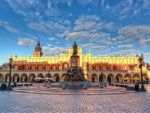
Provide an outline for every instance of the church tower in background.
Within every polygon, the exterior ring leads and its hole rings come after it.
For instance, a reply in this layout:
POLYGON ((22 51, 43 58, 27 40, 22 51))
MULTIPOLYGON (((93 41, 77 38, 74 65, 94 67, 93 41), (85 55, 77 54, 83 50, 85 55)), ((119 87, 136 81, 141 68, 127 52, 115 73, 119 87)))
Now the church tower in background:
POLYGON ((41 57, 43 55, 41 45, 40 47, 40 42, 38 41, 34 51, 33 54, 34 57, 41 57))

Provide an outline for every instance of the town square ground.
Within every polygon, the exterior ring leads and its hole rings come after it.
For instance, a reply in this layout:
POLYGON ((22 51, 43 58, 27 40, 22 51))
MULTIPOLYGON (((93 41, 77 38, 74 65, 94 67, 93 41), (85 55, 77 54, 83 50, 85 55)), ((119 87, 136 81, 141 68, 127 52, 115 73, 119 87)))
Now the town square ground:
POLYGON ((46 88, 41 85, 34 85, 32 86, 25 86, 14 88, 14 90, 12 91, 1 91, 0 94, 0 113, 150 113, 150 91, 149 93, 150 85, 146 86, 148 90, 146 91, 148 92, 143 92, 127 91, 125 88, 121 87, 109 86, 105 88, 92 87, 87 89, 63 89, 58 87, 54 87, 46 88))

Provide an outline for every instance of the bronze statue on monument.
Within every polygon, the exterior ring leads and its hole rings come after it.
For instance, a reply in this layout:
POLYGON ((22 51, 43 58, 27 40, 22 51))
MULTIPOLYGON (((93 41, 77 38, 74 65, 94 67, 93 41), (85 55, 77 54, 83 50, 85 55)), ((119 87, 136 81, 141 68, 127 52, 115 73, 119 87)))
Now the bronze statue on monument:
POLYGON ((78 54, 78 47, 75 41, 74 42, 72 46, 73 52, 70 58, 70 64, 71 64, 69 68, 66 73, 65 79, 63 80, 68 81, 84 81, 84 75, 83 70, 80 66, 79 64, 80 62, 80 58, 78 54))

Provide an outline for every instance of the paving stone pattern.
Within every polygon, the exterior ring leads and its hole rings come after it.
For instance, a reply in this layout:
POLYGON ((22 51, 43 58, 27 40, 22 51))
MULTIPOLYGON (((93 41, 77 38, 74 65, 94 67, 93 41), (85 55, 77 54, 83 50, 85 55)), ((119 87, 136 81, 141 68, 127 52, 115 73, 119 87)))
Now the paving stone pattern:
MULTIPOLYGON (((71 94, 72 91, 68 90, 65 90, 69 92, 69 95, 64 95, 66 94, 61 95, 37 94, 28 93, 12 92, 5 92, 1 91, 0 94, 0 113, 150 113, 150 93, 148 92, 133 92, 129 93, 127 92, 120 94, 114 93, 108 94, 110 95, 105 94, 101 95, 73 95, 74 92, 71 94)), ((94 89, 93 90, 89 90, 90 92, 94 91, 94 89)), ((112 92, 114 92, 113 89, 112 92)))

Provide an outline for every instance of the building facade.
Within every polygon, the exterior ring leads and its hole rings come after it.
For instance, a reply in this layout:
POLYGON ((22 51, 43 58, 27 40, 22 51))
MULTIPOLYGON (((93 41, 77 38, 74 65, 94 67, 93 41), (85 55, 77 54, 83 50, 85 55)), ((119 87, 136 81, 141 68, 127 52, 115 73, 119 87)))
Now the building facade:
MULTIPOLYGON (((140 58, 144 59, 143 55, 139 56, 94 56, 90 53, 84 54, 82 52, 82 48, 78 46, 77 50, 77 54, 79 57, 78 66, 82 68, 84 72, 84 78, 87 80, 94 82, 104 81, 107 82, 131 83, 134 83, 141 80, 141 77, 139 65, 139 58, 140 58)), ((37 78, 41 78, 45 79, 47 78, 51 78, 56 82, 63 81, 65 74, 67 70, 71 65, 70 60, 71 56, 73 53, 73 48, 68 48, 68 52, 69 53, 65 54, 60 53, 59 56, 54 57, 52 56, 42 56, 42 49, 40 45, 40 42, 38 41, 32 56, 28 57, 24 57, 12 56, 12 68, 11 77, 13 82, 32 82, 37 78)), ((0 82, 8 82, 9 80, 9 67, 10 69, 9 63, 1 66, 0 71, 0 82)), ((145 80, 149 80, 150 78, 150 72, 147 67, 148 67, 147 64, 143 64, 142 69, 143 79, 145 80)))

